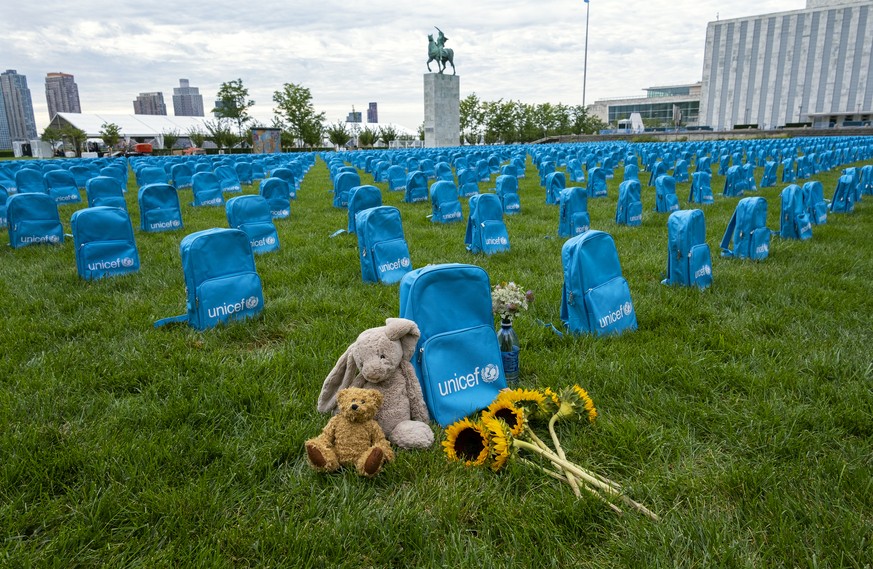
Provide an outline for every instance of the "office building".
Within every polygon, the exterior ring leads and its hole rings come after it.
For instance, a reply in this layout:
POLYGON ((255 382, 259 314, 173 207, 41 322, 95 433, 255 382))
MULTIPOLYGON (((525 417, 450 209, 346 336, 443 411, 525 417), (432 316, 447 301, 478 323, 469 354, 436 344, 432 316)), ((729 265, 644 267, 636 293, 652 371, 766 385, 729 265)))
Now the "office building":
POLYGON ((58 112, 81 113, 80 99, 77 85, 72 74, 62 73, 47 73, 45 82, 46 96, 49 118, 50 121, 58 112))
POLYGON ((10 149, 13 141, 29 141, 37 138, 36 126, 30 90, 27 86, 26 76, 18 74, 15 70, 7 70, 0 74, 0 96, 3 100, 5 127, 0 123, 0 149, 10 149), (4 133, 8 128, 8 144, 4 138, 4 133))
POLYGON ((377 102, 370 102, 367 113, 367 123, 375 124, 379 122, 378 117, 377 102))
POLYGON ((134 110, 134 114, 147 115, 167 115, 166 106, 161 92, 147 92, 138 94, 137 99, 133 101, 134 110))
POLYGON ((631 96, 608 99, 599 99, 589 107, 589 112, 613 128, 620 125, 620 121, 629 120, 632 113, 639 113, 648 128, 666 128, 698 126, 701 89, 701 82, 696 83, 665 86, 646 87, 646 96, 642 97, 631 96))
POLYGON ((199 94, 199 88, 189 86, 189 79, 179 79, 180 86, 173 89, 173 94, 172 99, 175 116, 204 116, 203 96, 199 94))
POLYGON ((799 123, 811 123, 815 126, 849 125, 870 120, 873 115, 873 23, 873 2, 853 0, 808 0, 805 9, 710 22, 707 27, 700 106, 700 123, 718 129, 730 129, 737 125, 754 125, 766 129, 799 123))

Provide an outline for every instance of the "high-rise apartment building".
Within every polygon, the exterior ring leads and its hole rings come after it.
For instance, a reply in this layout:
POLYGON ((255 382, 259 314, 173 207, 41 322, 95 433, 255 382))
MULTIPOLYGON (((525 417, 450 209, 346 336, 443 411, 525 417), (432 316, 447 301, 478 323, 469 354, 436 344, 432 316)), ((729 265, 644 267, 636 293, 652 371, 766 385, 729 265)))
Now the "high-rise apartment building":
POLYGON ((8 150, 12 149, 11 139, 9 126, 9 122, 6 115, 4 98, 1 91, 0 94, 0 150, 8 150))
POLYGON ((367 123, 377 124, 379 122, 378 119, 377 102, 370 102, 367 112, 367 123))
POLYGON ((37 138, 36 125, 33 110, 31 94, 27 85, 26 76, 18 74, 15 70, 8 70, 0 74, 0 93, 4 101, 6 119, 9 131, 10 142, 17 141, 27 141, 37 138))
POLYGON ((80 99, 77 85, 72 74, 62 73, 47 73, 45 85, 46 93, 46 99, 48 108, 49 120, 53 119, 58 112, 81 113, 80 99))
POLYGON ((139 94, 137 98, 133 102, 134 110, 134 114, 147 115, 166 115, 167 111, 162 92, 146 92, 139 94))
POLYGON ((172 98, 175 116, 204 116, 203 96, 199 94, 199 88, 195 87, 190 87, 188 79, 179 79, 180 86, 173 89, 173 94, 172 98))

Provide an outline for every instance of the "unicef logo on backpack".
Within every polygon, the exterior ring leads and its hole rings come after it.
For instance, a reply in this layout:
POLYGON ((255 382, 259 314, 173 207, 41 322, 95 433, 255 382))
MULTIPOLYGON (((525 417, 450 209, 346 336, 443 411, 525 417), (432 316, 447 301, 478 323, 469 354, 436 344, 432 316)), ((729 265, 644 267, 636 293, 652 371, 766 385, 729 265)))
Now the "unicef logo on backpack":
POLYGON ((409 258, 403 257, 400 261, 401 266, 405 268, 410 266, 410 262, 409 258))
POLYGON ((481 373, 483 381, 486 383, 491 383, 495 381, 499 378, 499 368, 494 364, 487 364, 483 369, 481 373))
POLYGON ((627 302, 623 305, 622 310, 625 316, 629 316, 633 310, 633 305, 629 302, 627 302))
POLYGON ((48 241, 51 243, 58 243, 60 239, 59 236, 55 235, 52 235, 48 236, 48 241))
POLYGON ((121 262, 122 266, 127 267, 132 267, 134 264, 134 260, 129 257, 125 257, 127 258, 123 258, 121 262))
POLYGON ((245 305, 246 309, 251 310, 256 308, 259 304, 259 300, 256 296, 252 296, 247 299, 246 298, 245 305))

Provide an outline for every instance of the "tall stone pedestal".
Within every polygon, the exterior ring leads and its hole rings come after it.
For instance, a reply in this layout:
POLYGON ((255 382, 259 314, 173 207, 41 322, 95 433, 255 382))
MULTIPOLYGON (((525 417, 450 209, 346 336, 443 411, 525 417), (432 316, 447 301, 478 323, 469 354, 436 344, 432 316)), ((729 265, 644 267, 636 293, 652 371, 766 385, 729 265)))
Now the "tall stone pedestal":
POLYGON ((459 105, 460 101, 459 76, 435 73, 426 73, 424 77, 424 146, 428 148, 452 146, 460 146, 460 124, 459 105))

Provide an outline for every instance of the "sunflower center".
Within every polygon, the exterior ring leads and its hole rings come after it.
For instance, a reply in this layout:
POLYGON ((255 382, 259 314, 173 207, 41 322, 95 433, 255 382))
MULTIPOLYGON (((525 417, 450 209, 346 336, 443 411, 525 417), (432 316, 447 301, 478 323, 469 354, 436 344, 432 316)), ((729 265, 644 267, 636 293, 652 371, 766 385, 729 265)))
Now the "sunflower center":
POLYGON ((517 424, 517 417, 515 413, 512 409, 507 408, 503 408, 496 411, 494 415, 495 417, 504 421, 511 428, 515 428, 517 424))
POLYGON ((480 433, 473 429, 467 428, 462 431, 457 435, 455 445, 455 453, 464 460, 476 460, 485 448, 483 439, 480 433))

